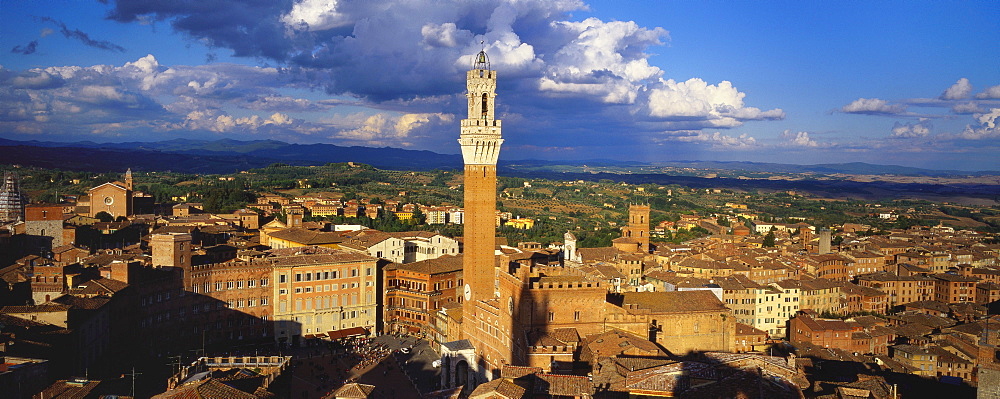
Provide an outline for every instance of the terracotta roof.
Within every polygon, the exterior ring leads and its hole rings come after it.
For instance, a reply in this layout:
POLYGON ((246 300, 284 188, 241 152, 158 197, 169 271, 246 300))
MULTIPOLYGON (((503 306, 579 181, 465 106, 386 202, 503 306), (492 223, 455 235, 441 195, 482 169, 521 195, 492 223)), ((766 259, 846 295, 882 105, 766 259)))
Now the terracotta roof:
POLYGON ((487 398, 495 398, 498 396, 502 398, 513 399, 521 399, 527 390, 523 387, 515 383, 514 380, 507 378, 500 378, 479 385, 469 396, 470 399, 487 398))
POLYGON ((963 276, 951 274, 944 273, 932 274, 931 277, 941 280, 952 282, 977 282, 981 279, 975 277, 969 276, 963 276))
POLYGON ((0 309, 0 313, 24 313, 47 312, 56 312, 67 311, 70 307, 62 304, 47 303, 47 304, 23 306, 5 306, 0 309))
POLYGON ((376 259, 367 255, 344 251, 338 251, 334 253, 324 254, 292 255, 268 258, 274 266, 296 266, 320 264, 332 263, 355 262, 373 261, 376 259))
POLYGON ((593 359, 597 359, 625 354, 630 355, 661 356, 665 354, 656 344, 640 336, 619 330, 611 330, 603 333, 588 336, 584 345, 586 354, 593 359), (639 352, 634 352, 633 348, 639 352))
POLYGON ((110 302, 110 298, 104 297, 97 297, 93 298, 81 297, 70 295, 64 295, 51 301, 53 302, 69 306, 76 309, 95 310, 100 308, 110 302))
POLYGON ((542 373, 543 369, 539 367, 516 366, 504 364, 501 369, 501 377, 506 378, 517 379, 523 377, 542 373))
POLYGON ((79 380, 59 380, 54 383, 43 390, 33 397, 63 399, 81 399, 93 397, 90 393, 100 385, 101 381, 79 380))
POLYGON ((728 311, 724 304, 709 290, 695 290, 693 291, 658 292, 629 292, 622 294, 622 306, 633 305, 656 312, 670 313, 700 311, 728 311))
POLYGON ((260 396, 240 390, 226 384, 218 379, 210 378, 184 384, 172 390, 151 397, 155 399, 258 399, 260 396))
POLYGON ((459 271, 463 270, 463 259, 462 255, 444 255, 438 258, 403 264, 393 264, 386 269, 406 270, 431 275, 459 271))
POLYGON ((362 399, 367 399, 375 389, 375 386, 371 385, 356 383, 349 383, 344 385, 326 397, 327 398, 339 398, 362 399))
POLYGON ((735 335, 739 336, 742 335, 763 335, 767 337, 768 333, 764 331, 749 325, 741 323, 736 323, 736 331, 735 335))
POLYGON ((586 376, 543 374, 538 374, 535 383, 535 394, 545 394, 560 397, 560 396, 573 397, 591 397, 595 392, 593 385, 586 376))
POLYGON ((617 356, 614 360, 617 365, 622 368, 623 373, 657 367, 673 363, 677 361, 662 357, 625 356, 617 356))
POLYGON ((344 237, 340 233, 327 232, 323 232, 298 228, 288 228, 270 233, 269 234, 271 237, 306 245, 336 244, 344 241, 344 237))

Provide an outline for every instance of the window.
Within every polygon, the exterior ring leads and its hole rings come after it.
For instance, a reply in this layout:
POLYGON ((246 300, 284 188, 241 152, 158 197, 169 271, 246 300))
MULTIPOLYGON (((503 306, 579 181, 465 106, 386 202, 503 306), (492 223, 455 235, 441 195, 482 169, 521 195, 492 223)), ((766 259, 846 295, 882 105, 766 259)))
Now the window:
POLYGON ((222 289, 222 283, 220 282, 216 282, 215 285, 215 291, 221 291, 222 289))
POLYGON ((550 311, 549 313, 548 311, 548 321, 550 322, 554 321, 554 312, 550 311))
POLYGON ((261 306, 265 306, 268 305, 268 298, 266 297, 261 297, 260 300, 260 304, 261 306))
POLYGON ((351 269, 351 277, 357 277, 358 275, 358 270, 356 269, 351 269))
MULTIPOLYGON (((268 286, 269 284, 269 280, 268 278, 264 278, 260 280, 260 285, 263 286, 268 286)), ((282 276, 284 276, 283 274, 282 276)))
POLYGON ((366 268, 366 274, 364 275, 368 276, 371 276, 372 274, 372 268, 366 268))
POLYGON ((295 276, 295 282, 299 282, 302 281, 302 274, 300 273, 296 273, 295 276))
POLYGON ((248 288, 254 288, 256 285, 256 280, 251 280, 253 279, 249 280, 248 279, 247 284, 248 288))
POLYGON ((226 284, 226 288, 229 289, 233 289, 234 287, 234 282, 232 281, 228 281, 226 284))
POLYGON ((288 293, 287 289, 280 289, 279 292, 280 295, 286 295, 288 293))
MULTIPOLYGON (((280 275, 279 276, 279 283, 286 283, 287 281, 287 275, 283 274, 282 274, 280 275)), ((267 285, 263 283, 262 283, 262 285, 267 285)), ((266 281, 266 280, 267 279, 263 280, 266 281)))
POLYGON ((580 321, 580 311, 574 311, 574 321, 580 321))
POLYGON ((236 288, 238 289, 242 289, 243 287, 243 281, 241 280, 236 282, 236 288))

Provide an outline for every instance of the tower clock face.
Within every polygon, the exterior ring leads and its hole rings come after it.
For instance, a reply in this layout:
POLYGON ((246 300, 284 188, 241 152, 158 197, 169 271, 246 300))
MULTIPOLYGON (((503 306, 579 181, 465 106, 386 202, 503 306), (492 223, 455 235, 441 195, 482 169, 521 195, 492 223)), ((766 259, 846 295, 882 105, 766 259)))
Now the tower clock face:
POLYGON ((471 287, 469 284, 465 284, 464 289, 464 297, 466 301, 467 301, 471 300, 471 296, 472 292, 471 287))
POLYGON ((104 202, 106 205, 110 205, 113 204, 114 200, 112 197, 109 196, 104 198, 104 202))

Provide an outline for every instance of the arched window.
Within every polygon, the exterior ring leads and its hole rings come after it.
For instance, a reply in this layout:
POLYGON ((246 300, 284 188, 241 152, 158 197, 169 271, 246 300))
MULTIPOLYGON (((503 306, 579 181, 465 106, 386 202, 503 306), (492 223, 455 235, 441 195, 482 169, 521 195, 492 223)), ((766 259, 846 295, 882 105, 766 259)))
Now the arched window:
POLYGON ((483 93, 482 98, 482 103, 481 101, 482 107, 482 118, 486 120, 488 113, 488 95, 485 93, 483 93))

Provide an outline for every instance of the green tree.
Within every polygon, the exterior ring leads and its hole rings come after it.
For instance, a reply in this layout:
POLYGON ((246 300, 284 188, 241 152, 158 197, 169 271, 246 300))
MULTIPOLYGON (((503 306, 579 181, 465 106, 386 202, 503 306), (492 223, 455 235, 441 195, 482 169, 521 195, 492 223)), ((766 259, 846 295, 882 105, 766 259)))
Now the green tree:
POLYGON ((112 222, 116 219, 111 214, 105 211, 100 211, 102 212, 97 213, 94 217, 98 219, 102 222, 112 222))
POLYGON ((763 246, 766 247, 774 247, 775 245, 775 235, 773 230, 768 232, 765 236, 763 240, 763 246))

